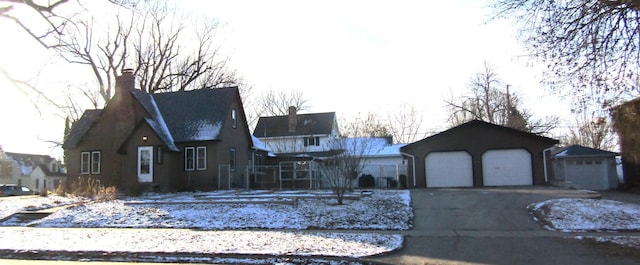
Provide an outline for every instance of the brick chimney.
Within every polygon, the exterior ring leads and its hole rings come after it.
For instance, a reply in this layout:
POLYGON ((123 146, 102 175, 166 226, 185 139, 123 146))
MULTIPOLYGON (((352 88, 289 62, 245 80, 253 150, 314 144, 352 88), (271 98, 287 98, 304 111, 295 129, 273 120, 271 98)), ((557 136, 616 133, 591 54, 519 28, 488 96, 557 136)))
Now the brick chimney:
POLYGON ((115 93, 118 94, 125 92, 126 93, 134 89, 135 83, 135 78, 133 74, 133 69, 124 69, 121 75, 116 77, 116 89, 115 93))
POLYGON ((295 106, 290 106, 288 110, 289 112, 288 118, 288 122, 289 132, 295 132, 297 125, 297 110, 295 106))

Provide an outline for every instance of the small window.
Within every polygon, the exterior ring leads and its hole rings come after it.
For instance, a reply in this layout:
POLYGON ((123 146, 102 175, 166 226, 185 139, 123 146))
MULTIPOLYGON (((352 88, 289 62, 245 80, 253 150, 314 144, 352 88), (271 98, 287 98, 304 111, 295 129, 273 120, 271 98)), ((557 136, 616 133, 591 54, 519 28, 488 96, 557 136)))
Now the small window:
POLYGON ((82 152, 81 155, 81 166, 80 173, 83 174, 89 174, 90 172, 90 152, 82 152))
POLYGON ((305 137, 304 147, 305 146, 319 146, 320 144, 320 137, 318 136, 313 136, 309 137, 305 137))
POLYGON ((237 128, 237 116, 236 109, 232 109, 231 111, 232 127, 233 129, 237 128))
POLYGON ((163 150, 162 146, 156 146, 156 163, 159 164, 163 164, 163 150))
POLYGON ((51 172, 58 172, 58 164, 55 162, 51 164, 51 172))
POLYGON ((588 165, 592 165, 594 163, 591 161, 586 161, 587 166, 588 165))
POLYGON ((231 148, 230 151, 230 169, 233 171, 237 170, 236 169, 236 150, 235 148, 231 148))
POLYGON ((577 164, 578 165, 582 165, 583 163, 583 161, 577 161, 576 165, 577 164))
POLYGON ((100 174, 101 168, 101 152, 99 151, 94 151, 92 152, 91 153, 91 174, 100 174))
POLYGON ((195 148, 193 147, 185 147, 185 171, 191 171, 195 170, 195 148))
POLYGON ((39 189, 39 183, 40 185, 39 179, 36 179, 35 182, 35 188, 38 189, 39 189))
POLYGON ((197 151, 196 158, 197 156, 196 162, 196 166, 197 170, 206 170, 206 146, 199 146, 201 147, 197 147, 197 151))
POLYGON ((602 161, 595 161, 596 166, 597 165, 601 165, 602 163, 602 161))

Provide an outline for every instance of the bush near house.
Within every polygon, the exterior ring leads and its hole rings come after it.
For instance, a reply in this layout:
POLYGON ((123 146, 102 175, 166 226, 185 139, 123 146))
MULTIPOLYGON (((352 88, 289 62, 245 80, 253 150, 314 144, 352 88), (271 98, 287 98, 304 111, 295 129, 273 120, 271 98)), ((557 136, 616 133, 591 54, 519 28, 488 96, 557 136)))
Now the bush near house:
POLYGON ((107 187, 102 186, 99 182, 94 179, 90 177, 86 178, 82 177, 78 177, 78 181, 73 182, 69 185, 59 185, 55 192, 55 193, 63 196, 68 194, 71 195, 84 197, 91 198, 98 200, 113 200, 117 198, 118 194, 117 188, 113 186, 107 187))

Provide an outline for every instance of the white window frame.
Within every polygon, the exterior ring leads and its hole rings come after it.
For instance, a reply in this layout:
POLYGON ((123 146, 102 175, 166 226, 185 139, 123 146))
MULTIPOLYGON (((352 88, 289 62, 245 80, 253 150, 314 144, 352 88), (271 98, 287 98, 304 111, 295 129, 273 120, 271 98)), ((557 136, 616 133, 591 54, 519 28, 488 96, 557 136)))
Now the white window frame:
POLYGON ((91 152, 81 152, 81 156, 80 171, 81 174, 88 174, 90 173, 91 161, 91 152))
POLYGON ((206 146, 198 146, 196 149, 195 157, 196 165, 196 169, 199 170, 205 170, 207 169, 206 152, 206 146), (202 154, 200 153, 202 150, 202 154))
POLYGON ((92 151, 91 154, 91 161, 90 166, 91 174, 100 174, 101 170, 101 152, 99 151, 92 151), (97 159, 96 157, 97 154, 97 159))
POLYGON ((237 128, 237 113, 236 109, 232 109, 231 112, 232 124, 232 128, 237 128))
POLYGON ((195 163, 196 159, 195 154, 195 147, 185 147, 185 171, 194 171, 195 169, 195 163), (189 153, 191 153, 191 160, 189 160, 189 153))

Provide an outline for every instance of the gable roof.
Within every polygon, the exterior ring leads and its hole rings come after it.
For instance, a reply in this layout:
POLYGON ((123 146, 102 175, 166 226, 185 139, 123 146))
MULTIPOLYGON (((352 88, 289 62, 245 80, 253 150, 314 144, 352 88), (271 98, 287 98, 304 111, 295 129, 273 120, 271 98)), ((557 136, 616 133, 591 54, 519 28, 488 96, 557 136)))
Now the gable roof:
POLYGON ((570 145, 572 146, 563 147, 553 151, 551 156, 555 158, 586 157, 614 157, 620 154, 604 150, 587 147, 579 145, 570 145))
POLYGON ((532 133, 504 126, 494 124, 479 120, 473 120, 457 126, 433 135, 420 140, 410 144, 408 144, 403 147, 401 147, 401 151, 407 148, 411 148, 420 143, 428 141, 431 141, 454 134, 462 130, 463 130, 475 127, 485 127, 485 128, 502 130, 509 133, 541 141, 547 142, 551 144, 556 144, 560 142, 558 140, 532 133))
POLYGON ((335 119, 335 112, 325 112, 327 113, 297 114, 297 121, 295 131, 291 132, 289 130, 289 116, 282 116, 260 117, 254 131, 253 135, 260 138, 267 137, 295 136, 306 135, 326 135, 331 134, 334 127, 335 119))
POLYGON ((18 163, 20 171, 22 175, 30 175, 32 171, 39 167, 45 175, 50 176, 65 176, 66 174, 62 172, 54 172, 50 171, 48 165, 55 159, 48 155, 28 154, 21 153, 5 152, 8 157, 18 163))
POLYGON ((69 133, 62 146, 64 148, 75 148, 85 134, 98 119, 103 111, 102 109, 92 109, 90 110, 86 110, 83 114, 79 120, 74 123, 69 133))
POLYGON ((203 141, 212 140, 219 140, 220 130, 227 118, 232 103, 239 94, 237 87, 231 87, 229 88, 205 89, 176 92, 162 93, 154 94, 153 97, 175 142, 203 141))
MULTIPOLYGON (((220 130, 227 118, 233 101, 239 100, 239 92, 237 87, 229 87, 227 88, 205 89, 186 91, 152 94, 136 89, 130 91, 136 101, 140 103, 149 115, 144 121, 149 125, 170 150, 179 151, 175 143, 182 142, 199 141, 220 140, 220 130)), ((96 110, 87 110, 79 120, 75 123, 62 148, 75 148, 85 134, 100 117, 103 109, 96 110)))

